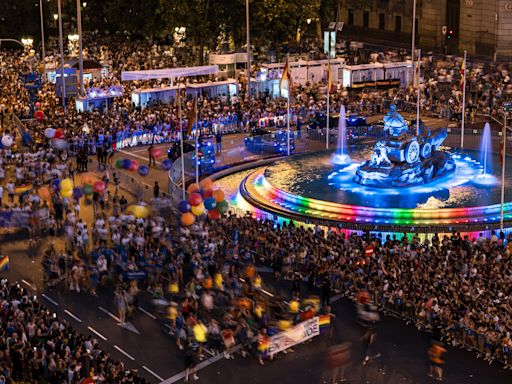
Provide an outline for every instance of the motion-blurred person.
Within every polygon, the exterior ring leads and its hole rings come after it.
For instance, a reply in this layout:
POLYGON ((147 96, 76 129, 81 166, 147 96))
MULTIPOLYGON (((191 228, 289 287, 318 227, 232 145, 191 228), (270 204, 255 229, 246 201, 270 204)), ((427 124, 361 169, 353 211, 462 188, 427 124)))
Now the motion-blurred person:
POLYGON ((328 349, 328 366, 331 372, 332 378, 332 383, 334 384, 337 382, 344 382, 348 380, 345 377, 345 373, 346 369, 350 363, 350 355, 351 343, 346 342, 341 344, 332 346, 328 349))
POLYGON ((366 330, 361 338, 362 343, 365 350, 366 351, 364 360, 363 361, 363 365, 365 365, 372 360, 376 359, 381 357, 381 352, 375 353, 375 344, 377 336, 377 329, 375 324, 371 324, 366 330))
POLYGON ((428 351, 429 358, 430 362, 430 366, 428 376, 434 378, 439 381, 443 381, 443 367, 444 361, 442 357, 446 350, 443 346, 441 342, 433 341, 431 346, 428 351))

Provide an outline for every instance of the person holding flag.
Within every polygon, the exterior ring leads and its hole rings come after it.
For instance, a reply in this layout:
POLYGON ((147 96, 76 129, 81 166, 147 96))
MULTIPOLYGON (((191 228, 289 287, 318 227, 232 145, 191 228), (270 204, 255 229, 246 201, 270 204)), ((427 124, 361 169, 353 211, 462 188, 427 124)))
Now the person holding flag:
POLYGON ((289 67, 288 56, 285 65, 280 82, 280 87, 281 95, 287 98, 287 155, 290 156, 290 103, 291 81, 291 77, 289 67))

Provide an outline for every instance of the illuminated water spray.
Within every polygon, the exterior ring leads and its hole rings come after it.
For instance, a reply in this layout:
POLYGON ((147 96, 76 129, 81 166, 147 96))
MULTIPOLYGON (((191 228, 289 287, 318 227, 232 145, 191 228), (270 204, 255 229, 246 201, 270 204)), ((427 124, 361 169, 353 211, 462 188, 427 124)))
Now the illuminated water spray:
POLYGON ((337 148, 336 152, 332 157, 331 162, 336 165, 342 166, 346 166, 351 164, 351 159, 348 154, 347 143, 346 115, 345 106, 341 104, 340 110, 338 128, 338 135, 337 148))

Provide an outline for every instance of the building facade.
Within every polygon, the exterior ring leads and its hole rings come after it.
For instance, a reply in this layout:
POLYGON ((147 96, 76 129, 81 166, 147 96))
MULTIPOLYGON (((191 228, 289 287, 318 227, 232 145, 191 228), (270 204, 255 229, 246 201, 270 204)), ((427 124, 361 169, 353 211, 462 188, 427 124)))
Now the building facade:
MULTIPOLYGON (((416 44, 423 49, 433 50, 439 52, 460 53, 467 49, 468 54, 485 56, 500 59, 507 59, 512 57, 512 0, 417 0, 416 19, 416 44)), ((345 24, 342 36, 384 45, 410 47, 411 41, 413 6, 415 0, 369 0, 363 7, 359 1, 357 7, 351 7, 351 0, 346 0, 341 3, 340 18, 345 24)))

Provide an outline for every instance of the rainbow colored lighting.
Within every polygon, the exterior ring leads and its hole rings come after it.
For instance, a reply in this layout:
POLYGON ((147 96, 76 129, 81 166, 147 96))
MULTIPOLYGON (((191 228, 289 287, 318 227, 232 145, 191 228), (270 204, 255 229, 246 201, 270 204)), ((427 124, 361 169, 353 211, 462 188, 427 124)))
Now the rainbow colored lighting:
MULTIPOLYGON (((483 206, 456 208, 423 209, 417 208, 410 209, 404 208, 378 208, 336 203, 296 195, 277 188, 268 182, 264 174, 266 168, 260 168, 247 176, 240 185, 240 193, 259 208, 286 216, 302 215, 305 219, 310 218, 325 220, 366 224, 415 225, 439 226, 454 225, 495 223, 500 221, 501 204, 483 206)), ((512 202, 506 202, 504 206, 504 220, 512 219, 512 202)))

